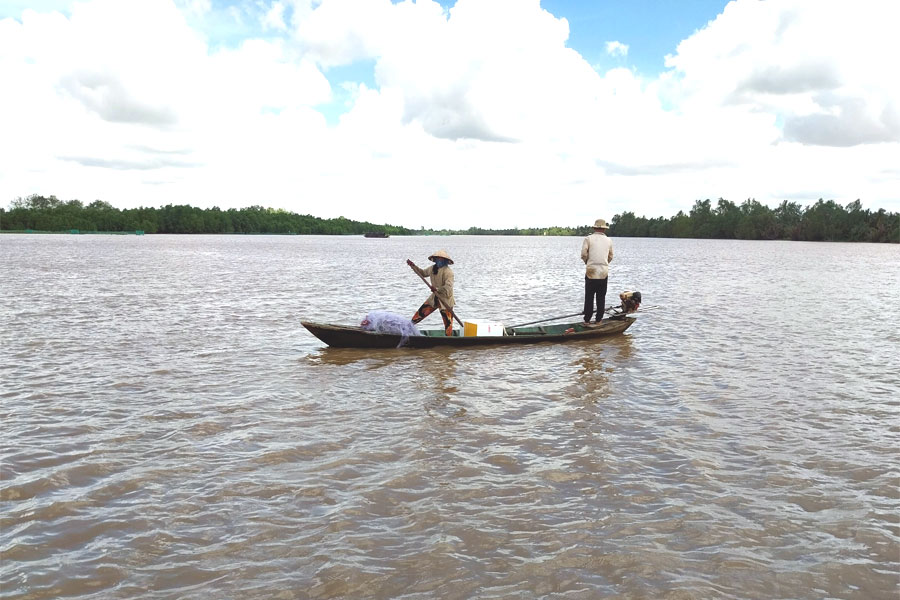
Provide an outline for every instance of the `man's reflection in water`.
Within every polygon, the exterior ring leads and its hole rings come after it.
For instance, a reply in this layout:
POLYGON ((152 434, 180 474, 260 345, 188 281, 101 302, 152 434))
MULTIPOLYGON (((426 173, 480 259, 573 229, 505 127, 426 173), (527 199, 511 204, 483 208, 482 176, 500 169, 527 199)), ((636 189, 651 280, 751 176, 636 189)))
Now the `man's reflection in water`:
POLYGON ((618 369, 624 368, 634 355, 631 337, 626 335, 613 337, 604 340, 599 344, 595 342, 579 342, 574 345, 575 353, 575 358, 572 364, 574 380, 566 389, 571 397, 582 398, 591 403, 610 396, 610 377, 618 369))

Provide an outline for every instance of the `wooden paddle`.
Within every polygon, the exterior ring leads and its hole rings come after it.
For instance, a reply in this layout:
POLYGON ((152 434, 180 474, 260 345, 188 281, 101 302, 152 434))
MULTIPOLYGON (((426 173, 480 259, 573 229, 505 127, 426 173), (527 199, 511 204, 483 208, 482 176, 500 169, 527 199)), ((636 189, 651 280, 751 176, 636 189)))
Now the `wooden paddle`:
MULTIPOLYGON (((444 308, 442 303, 436 292, 436 290, 423 276, 413 269, 413 270, 433 293, 435 298, 435 301, 439 309, 444 308)), ((444 310, 449 310, 452 316, 460 326, 464 329, 464 325, 457 316, 455 311, 452 308, 444 310)), ((413 264, 411 260, 407 258, 407 263, 412 270, 413 264)))
POLYGON ((554 320, 571 317, 583 315, 583 310, 575 313, 566 315, 557 316, 521 324, 510 326, 510 328, 515 328, 554 320))
MULTIPOLYGON (((583 310, 575 313, 542 319, 540 320, 530 322, 512 326, 509 328, 516 328, 539 323, 566 318, 583 315, 583 310)), ((618 307, 610 306, 604 310, 604 314, 618 307)))

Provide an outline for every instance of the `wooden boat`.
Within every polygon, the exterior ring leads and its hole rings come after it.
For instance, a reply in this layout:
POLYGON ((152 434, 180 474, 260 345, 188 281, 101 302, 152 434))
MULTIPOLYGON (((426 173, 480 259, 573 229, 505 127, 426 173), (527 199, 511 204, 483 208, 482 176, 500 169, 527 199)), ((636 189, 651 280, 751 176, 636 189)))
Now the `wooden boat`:
POLYGON ((605 337, 622 333, 634 323, 635 317, 618 315, 604 320, 598 326, 585 326, 582 322, 533 326, 507 327, 503 336, 446 336, 444 330, 421 330, 422 336, 409 336, 404 339, 401 335, 368 331, 358 326, 347 326, 315 323, 301 320, 302 325, 320 340, 332 347, 355 348, 392 348, 397 347, 420 348, 429 348, 441 346, 458 347, 556 342, 556 343, 605 337))
POLYGON ((363 237, 370 238, 386 238, 390 237, 388 233, 382 232, 365 232, 363 237))

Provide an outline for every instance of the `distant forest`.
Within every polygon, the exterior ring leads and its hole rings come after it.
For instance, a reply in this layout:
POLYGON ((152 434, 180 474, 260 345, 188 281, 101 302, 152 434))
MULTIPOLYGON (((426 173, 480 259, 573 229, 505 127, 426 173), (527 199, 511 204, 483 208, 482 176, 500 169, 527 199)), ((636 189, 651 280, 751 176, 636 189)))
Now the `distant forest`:
MULTIPOLYGON (((591 231, 590 225, 567 227, 488 229, 473 227, 463 230, 408 229, 404 227, 355 221, 342 217, 326 219, 258 206, 239 209, 198 208, 187 205, 168 205, 158 208, 117 209, 100 199, 86 205, 78 200, 61 201, 54 196, 33 195, 13 201, 8 209, 0 209, 0 231, 71 232, 131 232, 183 234, 285 234, 360 235, 371 231, 391 235, 585 235, 591 231)), ((844 206, 832 200, 820 200, 805 208, 795 202, 784 201, 773 210, 751 198, 739 204, 720 198, 714 207, 711 200, 697 200, 688 214, 681 211, 673 217, 646 218, 629 212, 614 215, 610 222, 609 235, 619 237, 702 238, 764 240, 836 241, 900 243, 900 213, 863 209, 859 199, 844 206)))
POLYGON ((362 234, 368 232, 378 232, 390 235, 411 235, 415 232, 407 228, 354 221, 342 217, 326 219, 258 206, 224 210, 217 208, 202 209, 186 205, 168 205, 158 208, 117 209, 104 201, 96 200, 86 205, 78 200, 61 201, 54 196, 34 195, 12 201, 9 210, 0 209, 0 231, 23 231, 28 230, 46 232, 130 232, 141 231, 148 234, 311 234, 335 235, 362 234))

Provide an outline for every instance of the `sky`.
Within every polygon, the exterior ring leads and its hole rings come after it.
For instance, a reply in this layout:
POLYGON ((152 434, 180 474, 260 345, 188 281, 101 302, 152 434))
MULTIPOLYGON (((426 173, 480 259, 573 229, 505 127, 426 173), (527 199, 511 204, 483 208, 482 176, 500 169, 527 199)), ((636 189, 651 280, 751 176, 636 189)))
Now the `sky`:
POLYGON ((0 13, 0 206, 35 193, 88 203, 100 199, 118 208, 180 204, 227 209, 256 205, 316 216, 439 229, 577 226, 630 211, 641 217, 670 217, 704 199, 740 202, 752 198, 773 208, 785 200, 807 206, 821 198, 845 205, 859 198, 864 208, 900 212, 900 77, 898 73, 900 3, 893 0, 681 0, 245 0, 3 0, 0 13))

